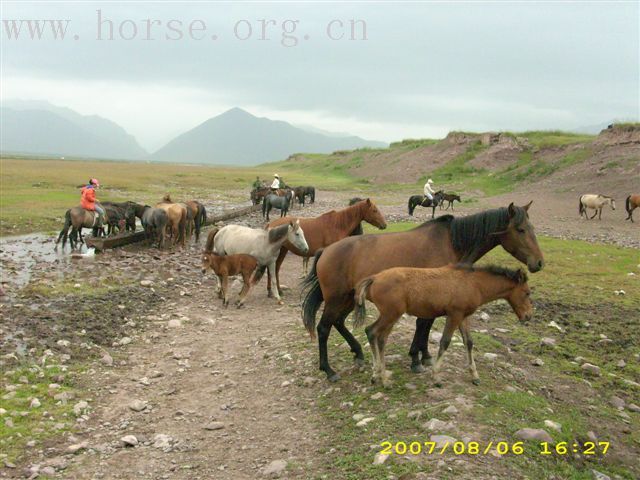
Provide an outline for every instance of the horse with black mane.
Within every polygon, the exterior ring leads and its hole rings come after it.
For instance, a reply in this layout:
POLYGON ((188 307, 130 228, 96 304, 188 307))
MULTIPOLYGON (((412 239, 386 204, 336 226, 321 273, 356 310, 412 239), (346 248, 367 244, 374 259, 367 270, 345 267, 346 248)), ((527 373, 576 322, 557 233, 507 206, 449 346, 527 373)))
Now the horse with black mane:
POLYGON ((310 203, 313 204, 315 201, 315 187, 311 186, 300 186, 294 188, 294 195, 300 205, 304 206, 307 195, 310 199, 310 203))
POLYGON ((461 201, 461 199, 459 195, 451 193, 444 193, 440 202, 440 209, 442 209, 445 201, 449 203, 445 209, 446 210, 448 210, 450 206, 453 211, 454 209, 454 201, 462 202, 461 201))
MULTIPOLYGON (((444 215, 405 232, 348 237, 316 253, 314 265, 304 282, 302 315, 304 324, 311 336, 315 337, 316 315, 323 301, 325 305, 317 330, 319 341, 320 367, 331 381, 336 381, 340 376, 329 366, 327 346, 330 331, 334 326, 347 342, 355 356, 355 361, 361 365, 364 360, 362 347, 345 325, 345 320, 354 307, 354 290, 360 281, 383 270, 394 267, 434 268, 454 263, 474 263, 495 247, 499 245, 521 262, 526 264, 532 273, 543 269, 544 260, 528 215, 531 203, 519 208, 512 203, 508 207, 485 211, 470 216, 455 218, 450 215, 444 215)), ((412 371, 419 372, 432 363, 426 342, 435 318, 418 318, 410 353, 412 360, 412 371)))
POLYGON ((629 216, 624 220, 631 220, 631 222, 634 222, 632 215, 633 211, 640 206, 640 194, 632 194, 627 197, 625 203, 625 208, 629 216))
POLYGON ((432 218, 436 217, 435 216, 435 211, 436 207, 440 204, 443 198, 443 191, 439 190, 433 195, 433 199, 429 199, 426 195, 414 195, 409 198, 408 205, 408 215, 413 216, 414 211, 417 206, 428 207, 432 207, 432 218))
POLYGON ((292 190, 287 190, 284 196, 279 196, 274 194, 270 194, 265 197, 263 201, 263 205, 262 212, 264 218, 269 222, 269 214, 272 208, 280 209, 280 217, 286 216, 291 205, 293 197, 293 193, 292 190))

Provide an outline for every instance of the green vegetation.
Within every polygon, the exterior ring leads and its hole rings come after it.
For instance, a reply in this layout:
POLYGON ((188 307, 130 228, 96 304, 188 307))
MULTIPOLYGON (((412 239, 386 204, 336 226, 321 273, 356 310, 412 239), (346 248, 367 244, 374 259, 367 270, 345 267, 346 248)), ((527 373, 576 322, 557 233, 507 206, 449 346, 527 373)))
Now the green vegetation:
POLYGON ((510 134, 516 137, 521 137, 526 138, 531 145, 537 148, 557 147, 588 142, 594 139, 596 135, 581 134, 554 130, 556 131, 528 131, 520 133, 516 133, 510 134))

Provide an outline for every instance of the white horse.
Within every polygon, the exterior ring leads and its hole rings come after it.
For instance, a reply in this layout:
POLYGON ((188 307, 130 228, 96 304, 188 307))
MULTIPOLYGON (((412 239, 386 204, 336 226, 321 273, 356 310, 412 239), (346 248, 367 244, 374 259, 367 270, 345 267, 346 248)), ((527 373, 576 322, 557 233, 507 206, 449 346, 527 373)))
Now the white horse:
MULTIPOLYGON (((219 255, 248 254, 257 259, 258 268, 254 274, 254 282, 258 281, 266 268, 272 283, 275 285, 276 261, 284 242, 288 241, 305 254, 309 248, 299 221, 292 221, 278 227, 267 229, 257 229, 236 225, 229 225, 222 228, 216 233, 214 239, 213 252, 219 255)), ((276 299, 282 304, 278 289, 274 289, 276 299)))
POLYGON ((615 200, 612 198, 604 195, 596 194, 585 194, 580 197, 579 202, 579 213, 581 217, 584 215, 587 219, 591 218, 592 220, 597 214, 599 219, 601 219, 601 215, 604 205, 610 205, 611 209, 615 211, 615 200), (588 217, 586 208, 594 209, 595 211, 592 217, 588 217))

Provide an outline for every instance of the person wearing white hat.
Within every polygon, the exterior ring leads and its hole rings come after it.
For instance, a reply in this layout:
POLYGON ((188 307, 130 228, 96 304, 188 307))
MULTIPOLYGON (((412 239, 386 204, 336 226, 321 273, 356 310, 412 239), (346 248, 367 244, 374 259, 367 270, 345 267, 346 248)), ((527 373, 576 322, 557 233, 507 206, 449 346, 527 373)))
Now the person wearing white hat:
POLYGON ((424 195, 431 200, 433 200, 433 195, 435 192, 433 189, 433 182, 431 178, 429 178, 425 184, 424 187, 424 195))
POLYGON ((274 174, 274 179, 272 183, 270 188, 273 190, 276 190, 280 188, 280 181, 279 176, 278 174, 274 174))

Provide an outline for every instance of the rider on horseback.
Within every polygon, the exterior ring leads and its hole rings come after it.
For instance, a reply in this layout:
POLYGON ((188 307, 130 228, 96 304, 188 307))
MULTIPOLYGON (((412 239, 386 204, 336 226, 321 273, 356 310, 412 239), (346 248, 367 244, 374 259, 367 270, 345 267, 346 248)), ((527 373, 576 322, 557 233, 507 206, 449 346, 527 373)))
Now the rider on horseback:
POLYGON ((263 187, 263 182, 261 181, 259 176, 257 176, 255 181, 253 183, 253 189, 255 190, 259 189, 263 187))
POLYGON ((274 174, 274 179, 270 187, 272 191, 278 190, 280 187, 280 178, 278 174, 274 174))
POLYGON ((433 196, 435 192, 433 189, 432 184, 433 186, 433 181, 430 177, 425 184, 424 187, 424 194, 428 199, 432 201, 433 200, 433 196))
POLYGON ((105 211, 97 201, 95 190, 100 187, 97 179, 93 178, 89 180, 89 184, 82 188, 81 193, 81 205, 85 210, 94 211, 97 213, 97 218, 94 224, 95 227, 100 227, 104 220, 105 211))

